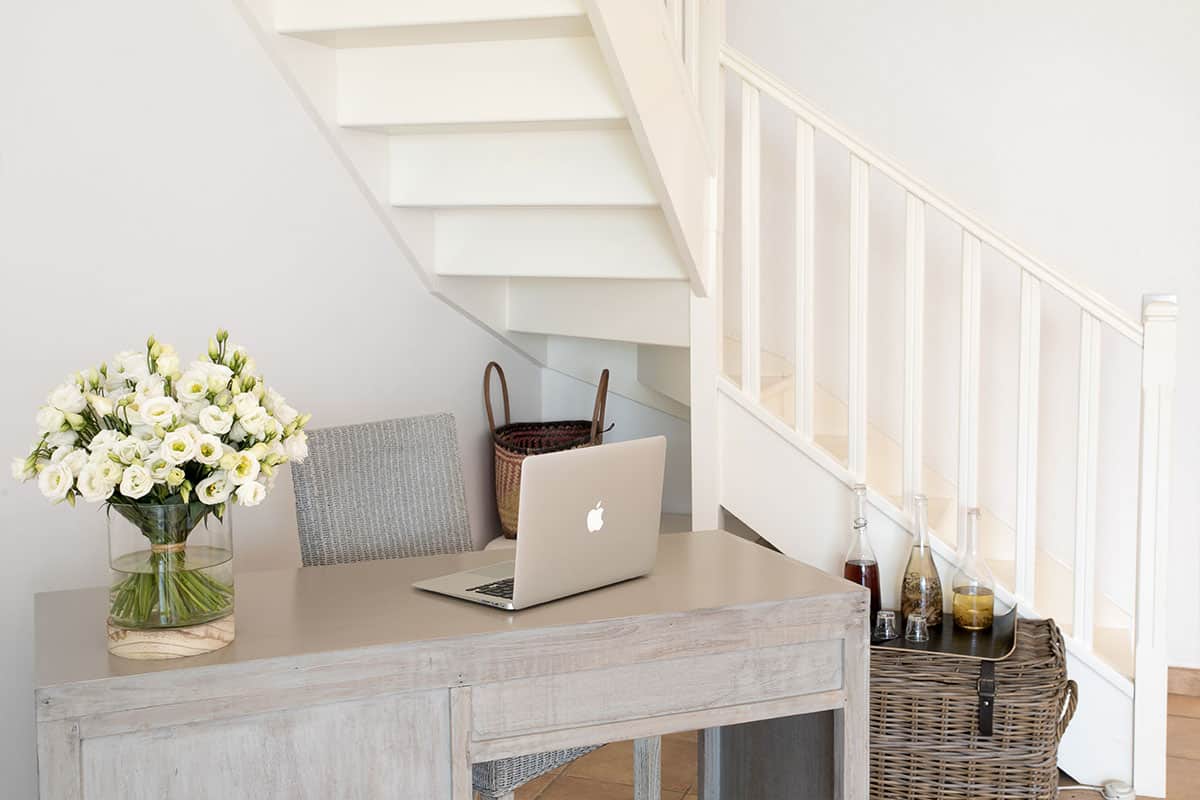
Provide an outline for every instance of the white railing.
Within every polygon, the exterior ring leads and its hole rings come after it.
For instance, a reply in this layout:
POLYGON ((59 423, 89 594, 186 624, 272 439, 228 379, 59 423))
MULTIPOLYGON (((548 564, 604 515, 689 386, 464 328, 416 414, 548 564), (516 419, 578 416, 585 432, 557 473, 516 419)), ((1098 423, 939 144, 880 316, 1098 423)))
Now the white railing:
MULTIPOLYGON (((868 428, 867 383, 870 375, 867 349, 870 180, 872 170, 892 180, 906 192, 904 384, 902 426, 902 507, 873 491, 874 504, 910 531, 912 497, 922 491, 922 382, 926 210, 934 208, 962 230, 962 288, 957 493, 960 520, 966 508, 978 505, 979 477, 980 327, 982 296, 981 264, 984 245, 996 251, 1019 269, 1021 285, 1018 381, 1017 503, 1013 583, 1003 594, 1028 614, 1036 614, 1037 489, 1039 368, 1042 289, 1052 288, 1080 309, 1079 396, 1072 637, 1073 651, 1092 662, 1095 609, 1097 474, 1102 329, 1107 327, 1142 349, 1142 392, 1135 629, 1135 682, 1126 684, 1134 697, 1135 780, 1139 794, 1165 795, 1166 654, 1164 637, 1169 446, 1175 355, 1175 300, 1168 297, 1147 297, 1140 322, 1040 261, 840 128, 783 82, 728 45, 720 50, 720 65, 741 84, 741 193, 738 214, 741 234, 741 381, 737 391, 744 403, 759 404, 761 386, 761 316, 759 312, 761 273, 761 104, 765 98, 792 113, 796 124, 795 213, 795 435, 797 443, 845 482, 866 482, 868 428), (844 466, 816 446, 813 435, 814 179, 814 135, 817 130, 849 151, 850 185, 847 460, 844 466)), ((947 545, 942 555, 954 558, 947 545)))

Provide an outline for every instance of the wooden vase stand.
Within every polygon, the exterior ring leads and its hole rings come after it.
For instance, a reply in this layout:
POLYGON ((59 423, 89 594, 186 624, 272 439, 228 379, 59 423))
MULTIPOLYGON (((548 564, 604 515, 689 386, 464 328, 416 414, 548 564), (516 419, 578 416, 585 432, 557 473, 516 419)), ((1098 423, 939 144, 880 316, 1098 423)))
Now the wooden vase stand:
POLYGON ((230 644, 235 639, 235 616, 231 614, 223 618, 195 625, 175 628, 145 629, 130 629, 114 624, 110 617, 107 621, 107 634, 108 652, 119 657, 136 660, 159 660, 181 658, 216 651, 230 644))

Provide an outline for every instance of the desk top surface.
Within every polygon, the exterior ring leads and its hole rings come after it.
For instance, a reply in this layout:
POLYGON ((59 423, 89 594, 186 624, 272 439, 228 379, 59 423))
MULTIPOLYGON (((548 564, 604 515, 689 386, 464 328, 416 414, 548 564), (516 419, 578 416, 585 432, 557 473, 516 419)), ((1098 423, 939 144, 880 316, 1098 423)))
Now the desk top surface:
POLYGON ((422 558, 360 562, 355 564, 239 573, 236 577, 237 635, 232 645, 211 654, 167 661, 130 661, 107 653, 105 635, 106 589, 98 588, 37 594, 35 602, 36 688, 156 672, 241 663, 253 660, 584 624, 591 622, 816 598, 863 591, 851 584, 728 533, 712 532, 663 535, 655 568, 651 575, 517 612, 509 612, 414 589, 414 581, 513 559, 512 551, 475 552, 422 558))

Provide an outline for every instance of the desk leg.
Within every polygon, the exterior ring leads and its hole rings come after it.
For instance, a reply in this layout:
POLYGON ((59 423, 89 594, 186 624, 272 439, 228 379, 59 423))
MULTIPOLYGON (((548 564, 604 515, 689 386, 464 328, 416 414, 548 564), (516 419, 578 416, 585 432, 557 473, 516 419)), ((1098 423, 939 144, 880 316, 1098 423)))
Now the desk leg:
POLYGON ((844 646, 844 681, 846 697, 844 708, 836 711, 834 716, 835 768, 838 780, 837 800, 867 800, 869 793, 868 779, 869 761, 869 665, 868 628, 866 620, 848 628, 844 646))
POLYGON ((721 744, 721 737, 722 729, 717 727, 700 730, 698 736, 698 793, 699 800, 720 800, 721 782, 721 763, 722 759, 721 744))
POLYGON ((470 750, 471 725, 472 721, 471 691, 470 687, 454 687, 449 690, 450 700, 450 736, 451 792, 452 800, 473 800, 472 760, 470 750))
POLYGON ((635 800, 661 800, 661 736, 636 739, 634 743, 634 790, 635 800))

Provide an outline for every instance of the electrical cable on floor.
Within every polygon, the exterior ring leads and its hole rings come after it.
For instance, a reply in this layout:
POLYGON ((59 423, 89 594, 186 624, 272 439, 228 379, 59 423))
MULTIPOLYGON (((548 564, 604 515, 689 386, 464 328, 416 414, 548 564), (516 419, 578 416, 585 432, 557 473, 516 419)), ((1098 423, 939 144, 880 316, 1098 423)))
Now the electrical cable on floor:
POLYGON ((1065 785, 1057 787, 1060 793, 1067 790, 1086 790, 1098 792, 1104 800, 1136 800, 1136 796, 1132 787, 1121 781, 1108 781, 1103 786, 1083 785, 1065 785))

